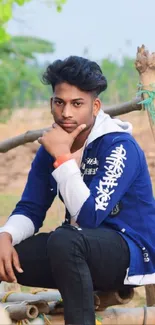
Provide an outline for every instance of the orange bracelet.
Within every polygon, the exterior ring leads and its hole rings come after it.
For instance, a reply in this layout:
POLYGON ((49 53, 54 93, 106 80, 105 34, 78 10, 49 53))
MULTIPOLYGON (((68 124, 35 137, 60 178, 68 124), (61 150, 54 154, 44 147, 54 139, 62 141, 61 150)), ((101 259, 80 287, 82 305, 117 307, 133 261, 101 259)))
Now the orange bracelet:
POLYGON ((58 157, 57 158, 53 164, 54 168, 58 168, 60 165, 69 160, 72 159, 71 154, 66 154, 58 157))

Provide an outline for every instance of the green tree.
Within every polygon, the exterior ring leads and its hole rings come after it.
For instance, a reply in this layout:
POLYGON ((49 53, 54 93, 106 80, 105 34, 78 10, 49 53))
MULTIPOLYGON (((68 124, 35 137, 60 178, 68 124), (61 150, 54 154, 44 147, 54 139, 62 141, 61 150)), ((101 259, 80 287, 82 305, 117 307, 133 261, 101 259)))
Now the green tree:
POLYGON ((54 52, 55 48, 53 43, 36 37, 24 36, 14 36, 6 42, 0 44, 0 56, 1 60, 8 60, 10 57, 17 58, 20 60, 24 61, 28 59, 36 60, 36 54, 46 54, 54 52))
POLYGON ((0 94, 1 92, 0 101, 0 109, 7 108, 11 108, 15 106, 24 106, 24 103, 32 103, 38 99, 41 99, 45 97, 45 94, 48 94, 48 89, 41 84, 40 78, 42 71, 41 67, 37 64, 36 54, 41 53, 41 54, 52 53, 54 50, 54 44, 50 42, 41 39, 29 37, 20 37, 14 37, 8 41, 0 45, 0 94))
MULTIPOLYGON (((25 4, 27 2, 34 1, 32 0, 0 0, 0 43, 2 43, 9 40, 10 37, 6 31, 6 23, 12 18, 13 10, 13 6, 16 4, 21 6, 25 4)), ((62 5, 66 3, 67 0, 48 0, 48 4, 49 3, 53 3, 56 5, 58 13, 59 12, 60 12, 62 8, 62 5)))
POLYGON ((134 97, 136 96, 136 91, 138 80, 138 74, 134 66, 134 61, 133 59, 128 57, 124 57, 121 63, 119 63, 115 60, 109 59, 111 58, 103 59, 100 65, 104 75, 106 76, 108 83, 108 87, 106 91, 101 94, 101 98, 105 104, 112 104, 121 102, 129 100, 134 97))

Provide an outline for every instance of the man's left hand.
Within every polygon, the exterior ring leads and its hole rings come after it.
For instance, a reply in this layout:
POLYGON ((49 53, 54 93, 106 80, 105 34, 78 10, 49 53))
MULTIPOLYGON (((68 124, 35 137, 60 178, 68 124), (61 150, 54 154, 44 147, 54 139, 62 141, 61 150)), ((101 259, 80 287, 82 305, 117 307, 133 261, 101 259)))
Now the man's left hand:
POLYGON ((51 129, 50 131, 44 133, 43 136, 38 139, 38 142, 44 146, 47 152, 48 151, 56 160, 59 156, 70 153, 70 150, 75 139, 86 126, 85 124, 79 125, 73 132, 69 133, 68 133, 64 130, 57 124, 55 123, 51 129))

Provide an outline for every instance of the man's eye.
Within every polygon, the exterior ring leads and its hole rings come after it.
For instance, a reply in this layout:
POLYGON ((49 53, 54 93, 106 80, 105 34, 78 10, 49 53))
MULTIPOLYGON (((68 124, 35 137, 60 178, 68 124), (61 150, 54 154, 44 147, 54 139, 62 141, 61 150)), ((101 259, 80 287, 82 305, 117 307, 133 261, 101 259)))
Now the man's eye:
POLYGON ((79 107, 83 104, 79 102, 74 102, 73 106, 74 105, 75 107, 79 107))
POLYGON ((63 102, 59 101, 60 100, 55 100, 55 104, 59 106, 63 105, 63 102))

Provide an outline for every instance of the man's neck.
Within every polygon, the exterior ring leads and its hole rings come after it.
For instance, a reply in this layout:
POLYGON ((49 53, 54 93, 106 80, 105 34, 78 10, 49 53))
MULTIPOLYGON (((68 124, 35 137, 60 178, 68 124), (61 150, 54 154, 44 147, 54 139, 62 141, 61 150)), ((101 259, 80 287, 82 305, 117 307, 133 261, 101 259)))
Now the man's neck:
POLYGON ((92 125, 90 128, 85 131, 81 132, 77 138, 75 140, 71 148, 71 153, 74 153, 75 152, 84 146, 85 142, 87 139, 92 129, 92 125))

